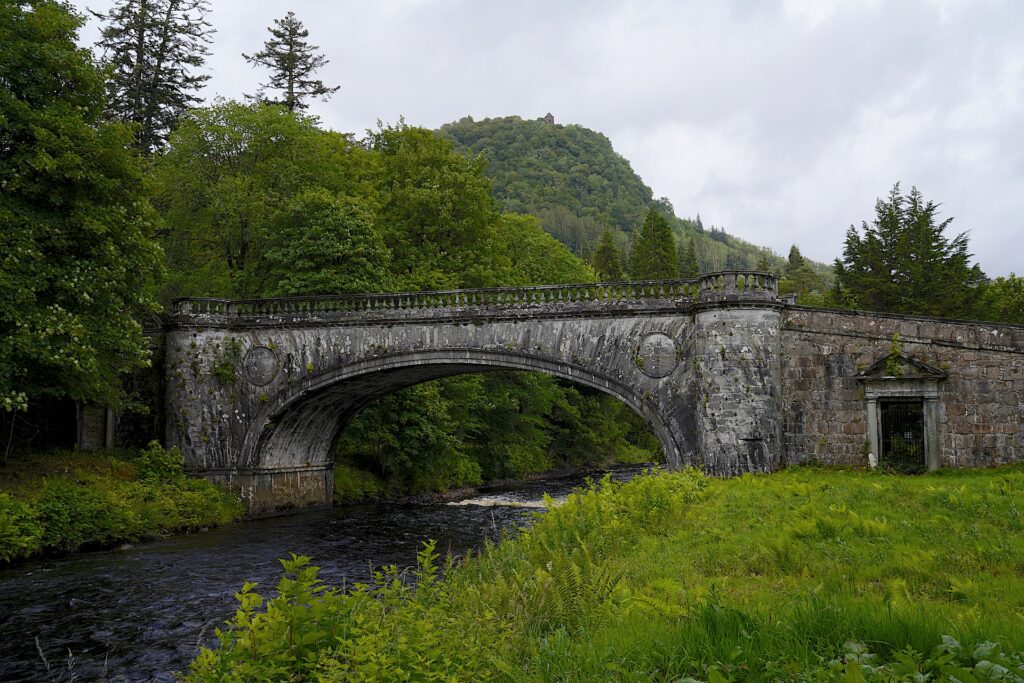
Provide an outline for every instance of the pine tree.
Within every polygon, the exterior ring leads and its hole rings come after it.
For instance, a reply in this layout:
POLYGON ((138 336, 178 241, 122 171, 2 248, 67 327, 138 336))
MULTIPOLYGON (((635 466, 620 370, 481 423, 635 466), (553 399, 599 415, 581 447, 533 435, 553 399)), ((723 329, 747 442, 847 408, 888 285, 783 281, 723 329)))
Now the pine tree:
POLYGON ((325 101, 341 87, 328 87, 320 80, 312 78, 314 72, 330 62, 322 55, 317 53, 319 47, 306 42, 309 32, 290 10, 284 18, 275 20, 275 27, 267 27, 273 37, 264 43, 264 49, 252 55, 242 54, 246 61, 255 66, 263 66, 271 70, 269 83, 261 84, 259 92, 253 98, 271 103, 282 104, 290 111, 307 109, 306 97, 321 98, 325 101), (266 87, 282 91, 283 97, 279 100, 269 100, 264 97, 266 87))
POLYGON ((822 277, 815 271, 812 263, 803 257, 796 245, 792 245, 789 252, 787 265, 783 277, 779 283, 779 290, 780 294, 796 293, 800 303, 821 303, 821 291, 824 285, 822 277))
POLYGON ((796 244, 792 245, 788 255, 788 264, 789 269, 796 269, 804 265, 806 261, 799 250, 796 244))
POLYGON ((925 200, 916 187, 907 196, 903 196, 897 183, 886 201, 878 200, 873 224, 862 223, 863 237, 852 224, 848 230, 842 260, 836 261, 837 300, 868 310, 948 317, 969 317, 974 315, 984 276, 977 264, 970 266, 966 232, 949 239, 943 233, 952 221, 952 217, 936 224, 937 204, 925 200))
POLYGON ((634 236, 629 259, 630 276, 635 279, 670 279, 676 277, 677 266, 674 240, 669 223, 662 213, 652 207, 648 212, 641 228, 634 236))
POLYGON ((103 49, 103 63, 109 70, 107 85, 107 118, 136 124, 136 144, 142 150, 150 153, 163 146, 180 116, 200 100, 195 94, 211 76, 197 73, 209 54, 209 36, 213 32, 205 18, 209 11, 209 0, 118 0, 107 14, 93 13, 105 23, 98 45, 103 49))
POLYGON ((622 259, 621 254, 615 244, 611 230, 606 228, 603 232, 592 259, 592 264, 600 279, 606 282, 611 282, 623 280, 625 276, 622 266, 622 259))
POLYGON ((691 238, 686 248, 682 252, 680 263, 680 277, 684 279, 691 279, 700 276, 700 268, 696 250, 696 242, 695 238, 691 238))

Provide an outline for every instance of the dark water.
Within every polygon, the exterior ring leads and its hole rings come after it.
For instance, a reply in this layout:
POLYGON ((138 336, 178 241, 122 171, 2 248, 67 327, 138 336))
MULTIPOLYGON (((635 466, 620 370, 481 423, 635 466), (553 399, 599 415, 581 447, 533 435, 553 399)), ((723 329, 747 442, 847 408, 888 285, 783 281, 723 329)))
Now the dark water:
MULTIPOLYGON (((28 564, 0 572, 0 681, 45 680, 76 680, 173 681, 174 673, 186 670, 200 643, 211 644, 213 631, 234 613, 234 594, 245 581, 258 582, 264 594, 281 576, 280 558, 291 552, 312 556, 326 583, 337 586, 367 579, 374 568, 388 564, 411 566, 424 539, 436 539, 439 552, 462 554, 529 522, 545 492, 557 498, 582 483, 582 474, 485 491, 479 498, 456 505, 391 506, 381 505, 348 506, 326 511, 241 523, 198 534, 28 564), (51 668, 48 672, 36 647, 36 638, 51 668)), ((640 468, 616 470, 616 479, 631 478, 640 468)))

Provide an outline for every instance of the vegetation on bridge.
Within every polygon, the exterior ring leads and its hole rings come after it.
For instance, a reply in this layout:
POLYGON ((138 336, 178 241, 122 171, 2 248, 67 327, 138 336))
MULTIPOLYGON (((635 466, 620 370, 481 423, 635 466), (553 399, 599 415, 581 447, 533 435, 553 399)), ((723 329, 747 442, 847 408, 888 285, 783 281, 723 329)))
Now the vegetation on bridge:
POLYGON ((413 590, 393 567, 381 570, 372 582, 345 594, 321 585, 307 557, 283 561, 287 575, 267 602, 252 584, 241 588, 239 610, 220 635, 220 647, 204 651, 193 664, 190 680, 411 680, 832 681, 1019 680, 1024 674, 1024 522, 1024 468, 1018 466, 982 471, 941 472, 913 478, 881 473, 798 468, 771 475, 712 481, 692 472, 641 477, 623 486, 604 481, 541 516, 530 529, 465 561, 449 560, 440 579, 433 545, 421 552, 413 590))

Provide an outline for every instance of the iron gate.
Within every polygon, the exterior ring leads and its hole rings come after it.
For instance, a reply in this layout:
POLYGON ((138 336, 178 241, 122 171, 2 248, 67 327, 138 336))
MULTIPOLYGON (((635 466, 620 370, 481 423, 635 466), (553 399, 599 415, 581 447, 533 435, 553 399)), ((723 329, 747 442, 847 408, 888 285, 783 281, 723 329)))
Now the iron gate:
POLYGON ((924 441, 923 400, 888 400, 879 403, 881 430, 881 450, 879 464, 900 472, 913 473, 925 472, 926 468, 924 441))

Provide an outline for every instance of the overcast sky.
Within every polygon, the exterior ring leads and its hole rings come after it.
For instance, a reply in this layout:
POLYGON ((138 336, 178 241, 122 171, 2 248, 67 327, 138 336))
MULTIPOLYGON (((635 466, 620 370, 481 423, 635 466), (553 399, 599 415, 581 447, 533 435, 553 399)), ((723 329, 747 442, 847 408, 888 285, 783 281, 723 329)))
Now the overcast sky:
MULTIPOLYGON (((320 1, 212 0, 211 22, 216 30, 204 96, 236 98, 254 91, 265 74, 246 65, 240 53, 260 50, 272 20, 294 10, 331 62, 319 74, 327 84, 342 86, 332 100, 311 107, 328 128, 360 134, 379 120, 435 127, 471 114, 475 119, 512 115, 533 119, 551 111, 559 123, 575 123, 603 132, 657 195, 669 197, 681 217, 701 215, 703 222, 785 255, 794 242, 806 256, 829 262, 841 253, 846 228, 872 218, 874 202, 898 181, 941 203, 956 232, 969 230, 971 250, 989 276, 1024 271, 1024 3, 1014 0, 959 0, 661 2, 620 0, 603 2, 426 0, 320 1)), ((74 0, 79 9, 107 10, 112 0, 74 0)), ((91 20, 81 35, 84 43, 94 42, 99 27, 91 20)))

